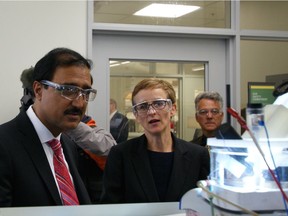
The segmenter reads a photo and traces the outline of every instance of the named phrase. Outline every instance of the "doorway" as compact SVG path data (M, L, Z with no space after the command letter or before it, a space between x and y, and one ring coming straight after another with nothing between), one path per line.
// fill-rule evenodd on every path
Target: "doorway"
M145 78L154 78L166 80L173 86L176 93L177 114L171 119L171 131L178 137L180 137L186 140L191 140L195 131L199 126L195 119L195 110L193 105L194 95L196 95L204 90L205 72L205 63L195 62L152 61L135 61L127 59L125 60L120 60L114 59L110 61L110 98L114 99L117 98L117 110L129 119L129 138L140 136L143 132L143 128L135 121L135 118L132 112L132 100L131 96L134 86L140 81Z
M95 102L89 104L88 111L91 116L96 119L98 125L109 130L109 100L111 96L118 97L114 92L120 89L114 85L119 84L125 86L125 90L134 87L137 81L146 77L154 77L168 79L175 84L177 84L178 105L178 117L176 127L177 136L186 140L191 140L193 136L195 128L194 113L195 115L194 98L198 91L209 90L218 91L225 99L226 73L226 39L208 39L190 38L168 37L126 35L94 34L92 52L94 67L93 72L94 82L93 86L98 90L98 92ZM136 64L142 64L142 70L145 65L150 70L135 71L121 70L115 71L116 66L112 66L113 62L129 64L136 66ZM198 76L199 80L194 76L188 73L185 76L183 66L195 64L202 67L202 75ZM121 111L129 115L124 96L119 96L123 98ZM166 65L177 68L178 73L171 73L162 67ZM179 73L182 66L182 74ZM153 74L153 66L155 70Z

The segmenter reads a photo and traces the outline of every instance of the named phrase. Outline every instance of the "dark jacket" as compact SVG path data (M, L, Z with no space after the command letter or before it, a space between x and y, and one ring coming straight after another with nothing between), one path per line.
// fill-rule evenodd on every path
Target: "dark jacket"
M99 156L86 149L85 150L78 146L79 162L80 166L79 167L79 172L89 194L92 204L99 204L103 186L103 170L105 166L107 156ZM81 121L89 126L93 128L96 127L96 122L90 116L84 115L84 116Z
M113 116L110 121L110 132L118 144L119 143L120 143L127 140L128 138L129 129L128 118L122 114L118 112L116 112Z
M200 145L204 147L208 146L207 145L207 137L204 135L202 135L196 138L191 141L190 142Z
M104 172L104 192L102 198L102 203L133 203L158 202L160 201L154 181L150 164L147 148L147 140L145 135L129 140L119 145L112 147L111 151L110 151ZM210 160L209 153L207 149L197 145L191 145L191 143L185 141L177 138L172 134L174 146L174 155L172 171L165 200L165 202L179 201L184 194L189 190L196 187L199 180L207 179L210 171Z
M0 207L6 207L29 206L43 206L62 205L59 193L50 167L44 150L32 123L23 109L18 116L12 120L0 126ZM72 175L76 191L80 204L90 204L90 200L88 194L77 170L78 162L76 145L65 134L61 134L61 141L65 157Z

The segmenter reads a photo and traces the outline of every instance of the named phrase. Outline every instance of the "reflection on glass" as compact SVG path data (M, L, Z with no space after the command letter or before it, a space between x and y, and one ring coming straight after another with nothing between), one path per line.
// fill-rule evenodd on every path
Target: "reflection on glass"
M110 61L110 98L117 98L118 104L118 109L122 114L126 115L129 120L129 138L136 137L144 133L142 126L137 123L132 112L132 100L131 96L134 86L143 79L149 77L164 79L171 83L176 91L177 101L177 115L171 119L171 131L175 133L177 136L186 140L192 140L195 131L199 126L195 119L194 97L200 92L204 90L204 76L205 74L204 63L190 62L177 62L155 61L139 61L114 59Z
M161 1L161 5L174 5L174 10L179 6L187 6L189 7L194 6L198 9L178 17L174 16L173 17L159 17L160 13L155 16L139 16L135 15L136 12L152 4L157 2L151 1L94 1L94 23L112 23L129 24L152 25L177 26L198 27L223 28L230 28L230 1L217 0L213 1L170 1ZM161 16L166 16L162 14L161 14Z

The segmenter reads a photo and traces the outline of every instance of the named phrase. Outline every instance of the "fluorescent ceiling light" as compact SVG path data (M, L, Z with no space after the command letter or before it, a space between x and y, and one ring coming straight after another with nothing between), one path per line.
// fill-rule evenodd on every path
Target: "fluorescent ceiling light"
M191 70L195 72L196 71L200 71L204 70L204 66L202 66L194 68Z
M121 65L119 64L121 63L117 63L115 64L111 64L110 67L113 67Z
M120 62L118 61L110 61L110 67L113 67L121 65L129 64L131 62L129 61Z
M176 18L192 12L199 9L201 7L188 5L168 4L163 4L153 3L135 13L134 14L134 15L141 16L161 17L172 18Z

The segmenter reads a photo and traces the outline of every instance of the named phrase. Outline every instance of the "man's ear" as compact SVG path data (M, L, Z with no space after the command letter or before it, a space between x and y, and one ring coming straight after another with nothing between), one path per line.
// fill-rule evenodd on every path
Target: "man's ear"
M195 119L199 124L198 117L198 116L196 112L195 113Z
M33 86L34 93L35 95L35 99L37 100L41 100L42 96L42 92L43 88L41 87L43 87L41 83L37 81L34 81Z

